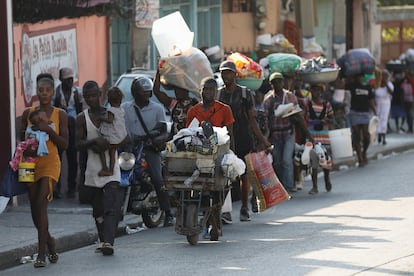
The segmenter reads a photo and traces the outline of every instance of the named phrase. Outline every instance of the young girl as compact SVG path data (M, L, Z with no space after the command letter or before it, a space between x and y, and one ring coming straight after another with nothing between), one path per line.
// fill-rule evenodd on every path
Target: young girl
M102 166L102 170L97 174L100 176L109 176L113 175L114 166L115 162L115 154L119 144L124 140L127 135L127 131L125 126L124 111L120 108L123 99L123 95L120 89L116 87L111 87L108 91L108 101L111 106L107 108L107 112L101 118L101 123L100 132L111 145L109 152L109 167L107 166L107 162L106 157L104 152L101 153L100 156Z
M307 108L308 128L314 140L314 147L310 152L310 161L312 182L313 186L309 193L312 195L318 193L318 168L322 167L324 173L325 187L327 192L331 191L332 187L329 174L332 167L332 161L329 136L328 131L330 128L330 120L332 120L334 115L333 110L329 102L322 98L322 94L325 88L323 84L317 83L311 85L312 100L308 104ZM327 150L323 151L322 145Z
M46 256L48 257L49 262L55 263L59 260L56 251L55 241L48 231L48 216L47 214L48 202L52 200L53 194L53 186L59 179L61 165L58 150L63 151L68 147L68 128L66 111L53 107L51 103L54 92L54 80L51 74L43 73L38 75L36 79L37 87L37 96L39 100L39 106L26 108L22 115L22 122L20 132L20 140L26 139L30 127L35 131L43 131L50 137L46 142L48 155L39 157L37 155L37 150L26 149L24 156L38 157L35 169L34 182L27 184L31 210L33 222L38 232L38 256L34 263L34 267L46 267ZM29 119L31 113L36 110L40 110L46 114L47 120L39 121L37 125L33 125ZM46 255L46 245L49 253Z

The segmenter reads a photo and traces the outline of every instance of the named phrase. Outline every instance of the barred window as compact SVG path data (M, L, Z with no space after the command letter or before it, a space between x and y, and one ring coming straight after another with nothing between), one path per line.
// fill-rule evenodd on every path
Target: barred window
M254 3L253 2L255 1L249 0L223 0L222 3L222 8L224 13L232 13L251 12Z

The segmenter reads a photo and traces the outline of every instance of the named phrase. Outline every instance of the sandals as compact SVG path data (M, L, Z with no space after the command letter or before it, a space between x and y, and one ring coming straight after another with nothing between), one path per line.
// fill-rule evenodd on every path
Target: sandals
M114 250L111 244L109 243L104 243L101 249L102 254L106 256L108 256L113 255L114 251Z
M34 267L37 268L47 267L46 266L46 260L44 259L42 259L38 257L37 258L34 263Z
M50 238L52 239L52 242L47 244L48 248L48 252L49 254L47 256L50 263L57 263L59 256L56 251L55 239L54 238Z
M52 253L54 254L48 254L48 259L50 263L57 263L58 259L59 259L59 255L56 253Z

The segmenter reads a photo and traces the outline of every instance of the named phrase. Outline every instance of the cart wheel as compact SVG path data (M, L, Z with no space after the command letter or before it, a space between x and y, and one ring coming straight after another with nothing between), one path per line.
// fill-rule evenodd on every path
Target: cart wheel
M188 241L190 245L196 245L198 242L199 236L198 234L194 234L192 235L187 235L187 241Z

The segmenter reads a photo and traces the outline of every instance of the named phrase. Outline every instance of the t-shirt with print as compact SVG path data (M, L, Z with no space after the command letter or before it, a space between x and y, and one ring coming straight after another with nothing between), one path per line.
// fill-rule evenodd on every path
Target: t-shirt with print
M373 88L369 85L364 85L356 83L353 83L346 85L345 89L351 92L351 104L350 109L354 111L361 112L369 112L370 106L370 100L375 98L375 92Z
M194 99L189 99L178 101L174 99L172 103L172 106L170 106L171 115L173 123L173 134L175 134L181 129L186 127L187 115L188 111L192 106L196 105L198 101L197 100L193 98Z

